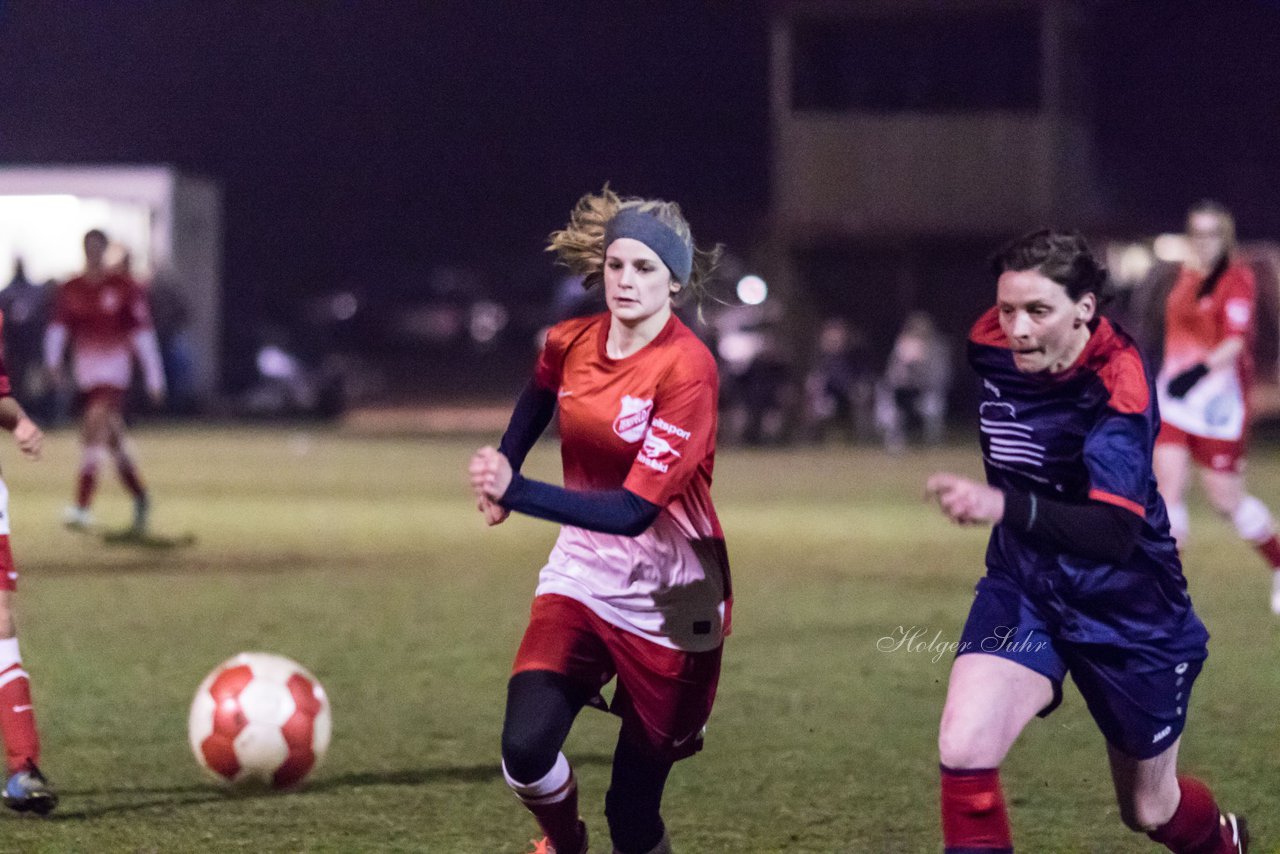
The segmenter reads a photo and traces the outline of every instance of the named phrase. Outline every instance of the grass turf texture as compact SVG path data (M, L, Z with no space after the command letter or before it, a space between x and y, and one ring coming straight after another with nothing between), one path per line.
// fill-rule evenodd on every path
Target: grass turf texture
M500 780L498 744L507 673L555 526L522 517L486 530L468 499L463 470L476 441L358 438L320 431L156 430L138 435L144 470L154 489L156 531L166 536L196 535L195 545L171 551L112 545L58 526L78 458L71 433L51 436L45 460L32 464L4 450L20 570L19 621L45 746L44 766L64 798L49 820L0 815L0 851L331 851L522 852L536 828ZM950 657L927 650L880 652L877 641L917 627L920 641L956 639L982 565L985 532L951 527L921 497L924 477L937 466L978 474L977 452L968 447L890 459L868 450L722 451L715 488L736 577L735 625L705 752L674 769L664 812L680 852L937 852L935 737ZM1267 610L1268 579L1258 558L1200 504L1193 504L1195 542L1186 556L1193 597L1214 636L1209 664L1196 685L1181 764L1208 781L1228 807L1249 815L1262 852L1280 841L1278 623ZM257 649L295 657L322 679L332 700L334 736L328 759L301 792L232 796L201 777L186 744L186 714L193 690L209 669L236 652ZM1121 827L1113 804L1102 742L1073 687L1062 710L1028 728L1003 773L1019 850L1036 852L1142 852L1155 846ZM617 720L587 709L567 743L596 850L609 851L602 809ZM1280 506L1280 462L1259 448L1250 468L1254 492ZM118 485L106 478L96 512L104 527L126 524L130 510ZM534 452L529 472L558 480L555 447L547 443Z

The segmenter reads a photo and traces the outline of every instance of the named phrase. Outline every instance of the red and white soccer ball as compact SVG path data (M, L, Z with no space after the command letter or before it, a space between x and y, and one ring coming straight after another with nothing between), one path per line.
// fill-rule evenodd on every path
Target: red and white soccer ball
M189 716L189 740L198 763L216 778L228 784L264 784L281 790L297 786L323 758L330 742L331 720L329 703L323 687L311 673L291 659L270 653L246 652L223 662L204 679L194 697Z

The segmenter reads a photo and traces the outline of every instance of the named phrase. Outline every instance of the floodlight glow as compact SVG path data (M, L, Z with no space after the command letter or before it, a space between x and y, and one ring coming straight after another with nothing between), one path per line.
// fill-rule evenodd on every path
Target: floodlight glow
M1153 264L1153 257L1151 251L1141 244L1130 244L1120 254L1117 274L1119 279L1126 282L1135 282L1143 280L1149 272Z
M746 275L739 280L736 290L739 300L746 305L758 305L764 302L768 295L768 287L766 283L761 277L754 275Z
M28 278L37 282L53 279L63 279L82 269L84 262L82 243L84 233L91 228L103 228L113 242L131 253L136 273L147 274L150 267L151 229L152 211L144 205L101 198L83 197L67 194L0 195L0 274L6 281L14 260L20 258L24 261Z
M1189 248L1185 236L1181 234L1162 234L1156 238L1153 244L1153 251L1156 257L1165 262L1176 263L1185 260L1189 254Z

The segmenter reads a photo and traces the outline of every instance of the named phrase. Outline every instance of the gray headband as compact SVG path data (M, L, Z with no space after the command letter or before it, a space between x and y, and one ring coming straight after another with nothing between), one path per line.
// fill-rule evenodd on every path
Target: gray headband
M642 242L656 254L670 270L673 278L682 284L687 284L692 271L693 250L691 244L655 217L636 208L623 208L606 224L604 244L606 249L618 238L630 238Z

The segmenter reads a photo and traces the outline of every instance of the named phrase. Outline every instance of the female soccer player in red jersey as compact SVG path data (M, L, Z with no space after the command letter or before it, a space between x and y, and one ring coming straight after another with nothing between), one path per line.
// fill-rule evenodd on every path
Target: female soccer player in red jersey
M1231 257L1236 231L1231 213L1215 202L1202 201L1188 211L1187 230L1191 254L1182 267L1166 304L1164 364L1157 381L1162 424L1153 457L1158 486L1167 506L1173 535L1181 545L1186 539L1190 523L1183 495L1192 461L1198 466L1207 499L1215 510L1233 523L1240 537L1253 544L1272 569L1271 610L1280 615L1280 545L1270 511L1259 499L1247 493L1244 481L1249 387L1251 380L1255 282L1251 269Z
M471 482L489 524L497 524L513 509L564 526L537 585L531 617L510 678L502 743L503 775L547 835L536 850L572 854L587 850L587 826L578 817L576 779L561 749L577 713L586 705L605 706L598 691L615 675L619 681L610 707L622 720L605 811L615 851L630 854L671 851L658 808L672 763L698 752L717 686L731 594L724 539L710 496L717 427L718 370L709 351L672 312L674 296L699 290L719 254L696 249L686 221L674 203L618 197L608 189L580 199L566 228L553 234L548 248L591 286L603 286L608 312L560 323L551 329L531 381L520 397L499 449L481 448L470 461ZM558 407L564 488L522 477L520 465Z
M1176 760L1192 685L1206 657L1208 634L1193 610L1150 461L1158 423L1151 382L1138 350L1124 331L1095 315L1107 274L1077 234L1041 231L1012 242L994 257L998 302L972 327L968 359L983 380L980 429L986 484L948 473L933 474L926 487L952 522L993 525L985 563L953 667L940 727L941 801L945 851L952 854L1013 851L998 766L1031 718L1049 714L1061 700L1063 678L1070 673L1105 738L1119 810L1123 823L1180 854L1224 854L1248 850L1244 820L1221 812L1204 783L1176 773Z
M63 359L69 340L72 347L73 378L84 408L81 436L82 454L75 499L65 513L67 527L83 529L91 524L90 508L101 464L111 457L134 502L133 533L145 534L150 510L149 497L126 435L122 410L132 373L132 358L136 354L142 366L148 395L158 406L164 399L165 383L157 341L145 293L128 275L109 268L104 260L109 241L103 232L95 228L84 235L85 272L59 286L54 301L54 316L45 336L45 363L56 386L64 383Z
M57 805L58 797L37 766L40 748L34 716L29 680L21 659L13 613L17 574L10 546L10 523L7 486L0 479L0 734L3 738L9 777L1 796L8 807L21 812L48 813ZM30 459L39 459L44 435L12 395L12 387L5 367L0 361L0 427L12 433L20 451Z

